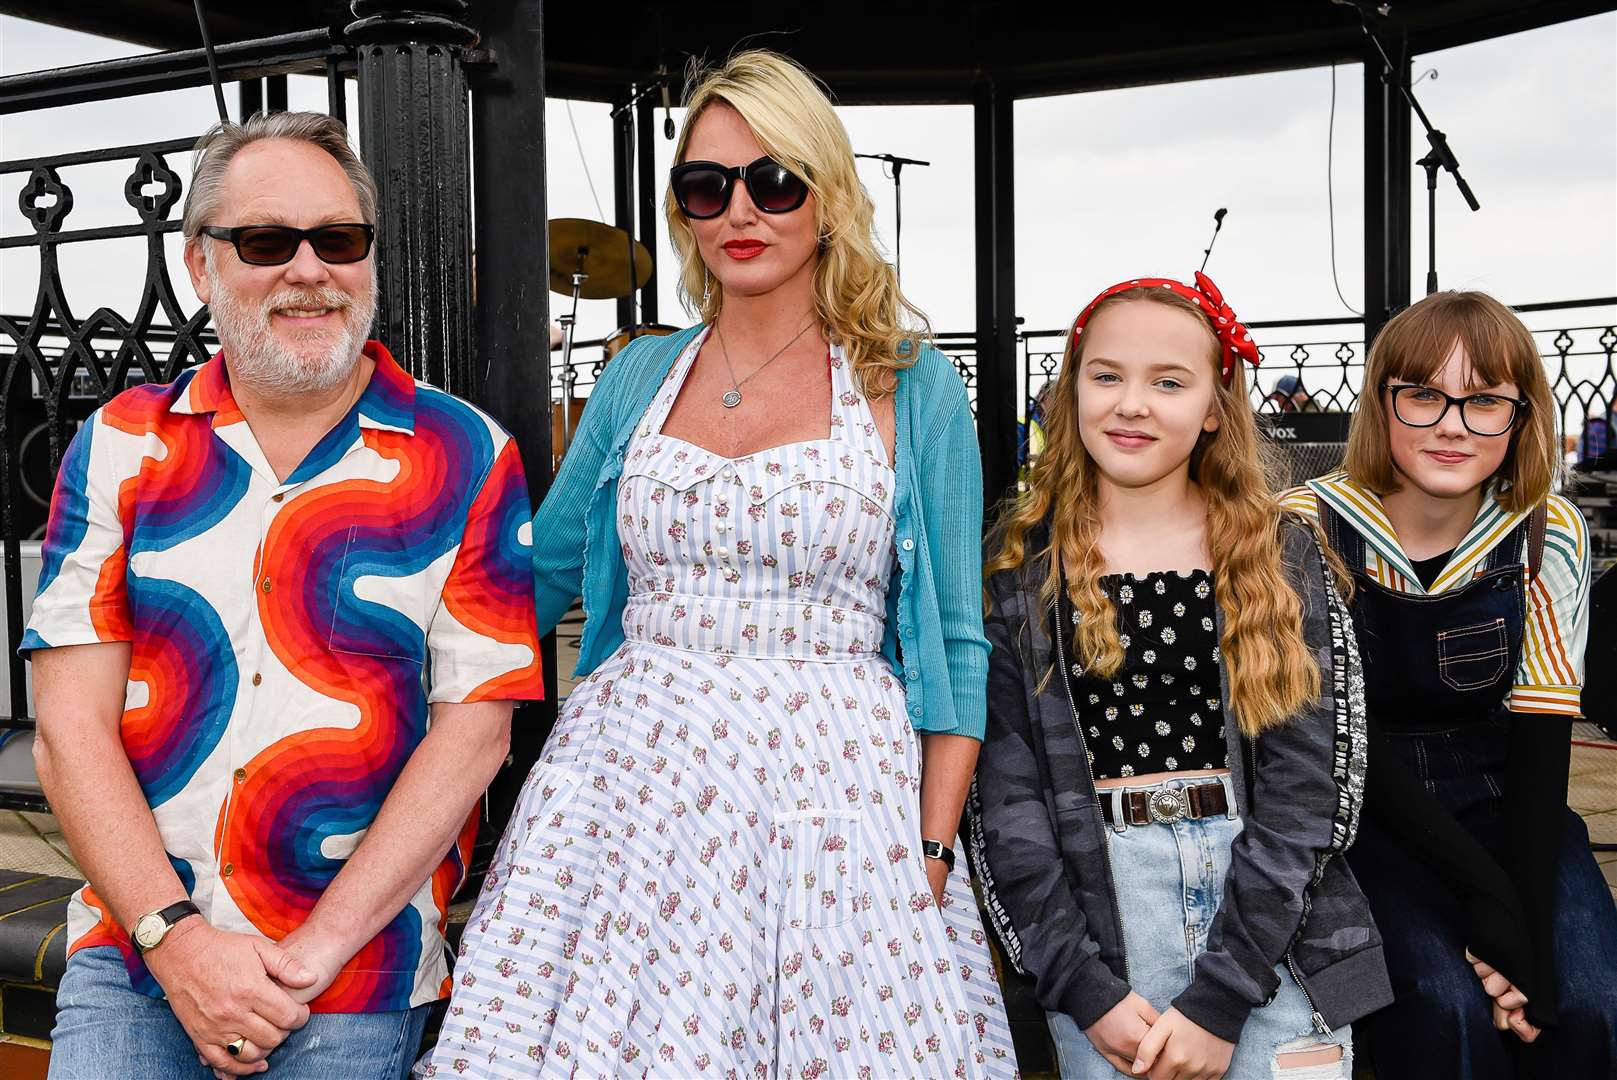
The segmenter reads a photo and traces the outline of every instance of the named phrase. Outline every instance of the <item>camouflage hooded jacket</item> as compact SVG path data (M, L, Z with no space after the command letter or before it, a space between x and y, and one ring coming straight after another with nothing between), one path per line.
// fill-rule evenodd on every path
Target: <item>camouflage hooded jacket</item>
M1173 1003L1189 1019L1221 1038L1235 1042L1251 1010L1272 1000L1280 987L1275 965L1284 961L1308 997L1322 1032L1345 1025L1393 1000L1378 933L1363 895L1341 855L1354 839L1364 791L1365 727L1362 671L1346 607L1327 583L1321 548L1307 525L1289 518L1281 524L1286 574L1303 601L1303 633L1322 673L1322 696L1285 725L1247 741L1234 723L1226 725L1237 807L1245 826L1234 843L1222 901L1190 984ZM1058 661L1048 612L1038 597L1048 563L1032 556L1022 566L990 577L988 725L968 808L970 849L992 924L1012 965L1033 979L1038 1002L1088 1028L1127 995L1126 958L1100 808L1067 678L1043 678ZM1043 528L1027 535L1027 552L1043 552L1049 540ZM1223 672L1223 695L1229 700L1228 671Z

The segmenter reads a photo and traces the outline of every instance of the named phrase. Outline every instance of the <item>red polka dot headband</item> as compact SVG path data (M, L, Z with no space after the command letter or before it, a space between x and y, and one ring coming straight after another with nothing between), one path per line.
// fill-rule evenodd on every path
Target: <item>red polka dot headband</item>
M1223 383L1228 384L1237 359L1244 360L1256 368L1261 362L1260 353L1247 328L1241 323L1212 280L1198 270L1195 274L1195 287L1171 279L1137 278L1116 284L1103 291L1085 307L1076 321L1073 333L1073 346L1095 308L1104 301L1120 293L1137 288L1165 288L1194 303L1210 319L1221 346L1220 366Z

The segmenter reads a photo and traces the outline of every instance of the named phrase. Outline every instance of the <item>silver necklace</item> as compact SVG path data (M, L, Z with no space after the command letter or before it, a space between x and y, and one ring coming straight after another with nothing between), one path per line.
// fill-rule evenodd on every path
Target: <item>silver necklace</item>
M721 352L732 380L732 388L722 396L721 402L726 409L733 409L739 406L743 399L740 387L781 356L814 325L817 320L811 319L792 339L765 362L743 379L737 380L725 343L721 325L717 323L713 324L721 347Z

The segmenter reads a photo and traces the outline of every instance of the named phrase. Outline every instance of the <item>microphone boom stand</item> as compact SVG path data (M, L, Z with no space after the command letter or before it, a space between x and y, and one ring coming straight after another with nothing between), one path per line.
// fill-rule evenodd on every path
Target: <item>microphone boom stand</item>
M901 170L904 165L930 166L930 162L907 158L885 154L855 154L855 158L863 158L883 161L891 166L895 192L895 276L901 276L901 240L902 218L901 185Z
M1430 148L1429 152L1415 163L1426 171L1428 195L1428 229L1429 267L1426 282L1427 296L1438 290L1436 264L1436 204L1437 172L1440 167L1452 175L1459 191L1473 212L1480 210L1480 204L1459 170L1459 164L1442 131L1435 129L1413 93L1412 87L1393 62L1377 36L1371 29L1363 9L1354 4L1358 12L1361 29L1381 58L1384 70L1383 79L1396 84L1422 125Z

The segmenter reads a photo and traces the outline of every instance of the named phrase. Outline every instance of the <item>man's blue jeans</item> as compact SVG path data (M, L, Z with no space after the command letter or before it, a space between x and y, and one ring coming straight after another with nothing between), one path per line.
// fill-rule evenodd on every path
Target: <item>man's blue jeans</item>
M79 950L70 957L57 994L58 1010L48 1080L213 1080L212 1070L200 1063L194 1045L166 1001L146 996L132 989L119 951L110 945ZM400 1080L406 1076L418 1050L430 1005L408 1010L376 1013L317 1013L270 1054L268 1076L294 1080Z

